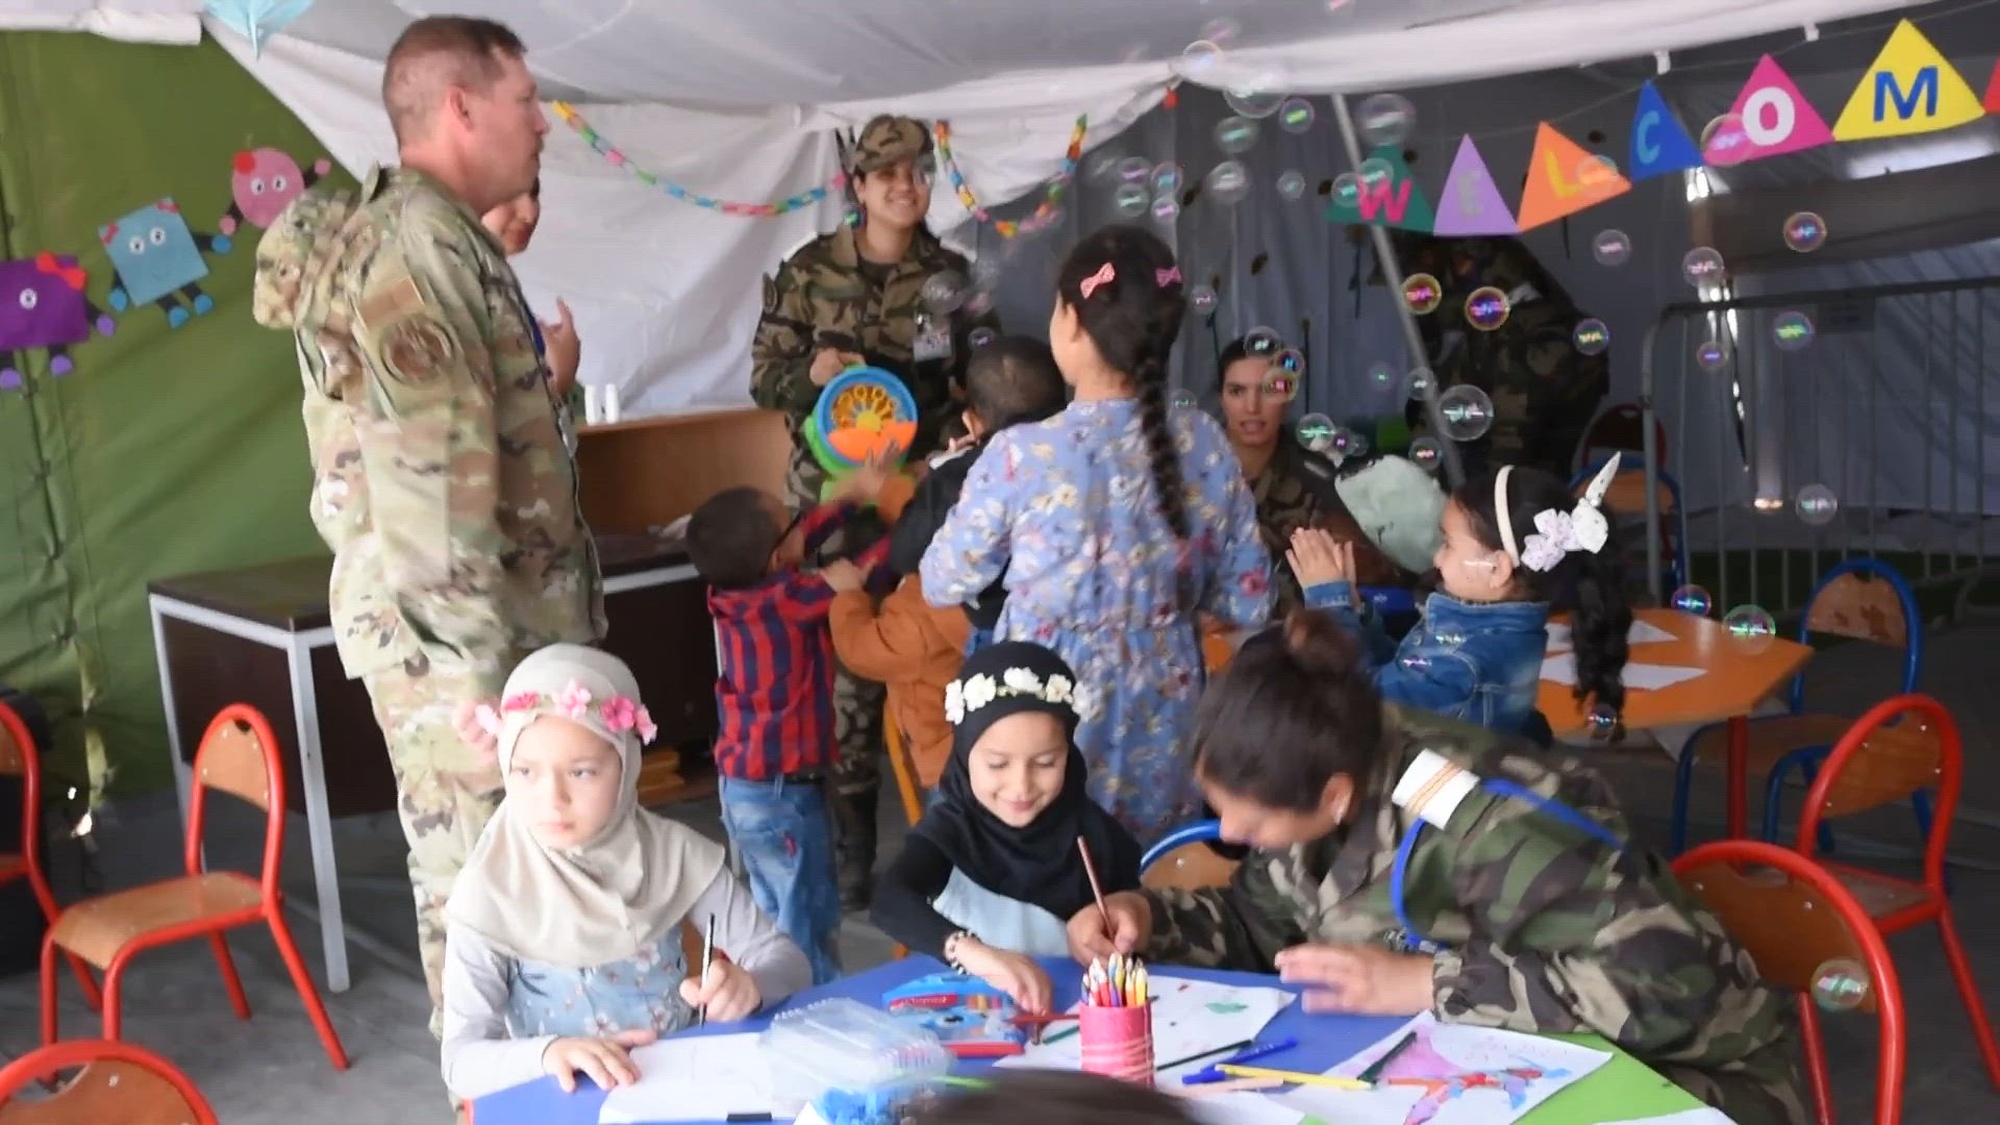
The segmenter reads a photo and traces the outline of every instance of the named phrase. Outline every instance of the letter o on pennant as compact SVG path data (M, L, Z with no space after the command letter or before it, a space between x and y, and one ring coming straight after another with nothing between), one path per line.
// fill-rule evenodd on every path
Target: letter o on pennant
M1793 135L1797 120L1797 107L1790 94L1781 88L1768 86L1755 92L1746 99L1741 119L1743 131L1754 145L1766 148L1782 144ZM1776 119L1770 126L1766 126L1767 115Z

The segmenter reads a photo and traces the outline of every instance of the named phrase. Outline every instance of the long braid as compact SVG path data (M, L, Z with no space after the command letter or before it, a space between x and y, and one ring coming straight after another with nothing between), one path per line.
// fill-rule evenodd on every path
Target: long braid
M1159 511L1177 540L1187 540L1190 532L1185 506L1185 486L1176 438L1170 420L1165 394L1166 373L1163 357L1149 350L1131 374L1136 384L1142 434L1147 444Z

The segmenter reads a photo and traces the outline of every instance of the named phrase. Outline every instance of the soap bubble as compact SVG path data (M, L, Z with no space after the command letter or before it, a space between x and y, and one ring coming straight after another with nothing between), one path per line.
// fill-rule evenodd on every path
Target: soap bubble
M1719 340L1708 340L1697 346L1696 353L1697 364L1704 370L1711 373L1720 371L1728 365L1730 358L1730 348Z
M1195 397L1192 393L1184 389L1175 391L1170 400L1171 406L1174 410L1192 409L1196 408L1197 404Z
M1250 176L1242 163L1231 160L1219 164L1209 172L1203 184L1208 197L1221 204L1232 204L1241 200L1249 192Z
M1693 615L1706 617L1713 610L1713 600L1708 591L1699 585L1688 584L1675 589L1669 596L1669 605L1676 610Z
M1755 647L1766 647L1776 635L1776 621L1769 612L1755 605L1742 605L1728 611L1723 618L1723 624L1732 637L1739 642Z
M1511 308L1507 294L1496 287L1484 286L1473 291L1467 298L1464 309L1466 320L1476 329L1489 332L1497 330L1506 323Z
M1408 459L1424 469L1435 471L1443 459L1443 445L1437 439L1429 436L1423 436L1413 440L1409 446Z
M1148 179L1153 169L1152 163L1142 157L1127 157L1117 165L1118 175L1121 181L1129 183L1140 183Z
M1800 520L1808 525L1821 526L1829 523L1837 516L1839 504L1833 490L1824 484L1814 483L1800 488L1795 500L1795 510Z
M1593 240L1593 255L1598 264L1608 267L1615 267L1623 264L1630 258L1632 251L1632 242L1625 232L1615 229L1607 229L1598 233Z
M1150 189L1157 195L1173 195L1178 193L1183 185L1183 174L1181 168L1170 160L1156 165L1149 173Z
M1750 155L1753 144L1745 129L1742 119L1734 114L1726 114L1713 119L1704 129L1699 143L1705 163L1718 167L1726 167L1741 163Z
M1306 358L1300 350L1288 348L1274 356L1267 372L1263 386L1264 393L1289 401L1296 395L1302 383L1306 367Z
M959 309L965 303L968 287L964 277L954 271L947 270L932 275L925 280L920 289L920 299L931 312L940 316L947 315Z
M1121 158L1114 152L1100 152L1092 155L1086 169L1086 178L1091 181L1105 181L1118 174Z
M1811 991L1815 1004L1823 1010L1838 1012L1853 1011L1864 1004L1870 992L1871 984L1866 969L1856 960L1844 957L1831 959L1816 968L1812 977Z
M1247 118L1258 119L1269 117L1277 112L1288 96L1278 85L1274 75L1256 75L1238 83L1233 83L1224 90L1224 102L1233 112Z
M1343 459L1358 457L1365 455L1370 447L1370 443L1367 437L1355 431L1343 427L1336 430L1333 442L1333 452Z
M1180 60L1174 68L1175 72L1185 79L1197 79L1209 76L1218 68L1223 59L1224 54L1221 44L1208 40L1197 40L1184 48Z
M1724 260L1719 252L1709 247L1704 246L1691 249L1683 259L1683 276L1689 284L1698 287L1721 284L1725 271Z
M1389 364L1385 362L1376 362L1367 369L1367 377L1372 387L1379 389L1384 389L1394 386L1397 380L1396 370Z
M1252 356L1269 356L1274 357L1286 348L1283 339L1276 330L1265 326L1259 326L1251 329L1242 339L1246 354Z
M981 326L971 331L968 336L968 344L975 349L982 348L994 342L997 338L997 334L992 328Z
M1216 125L1213 134L1216 144L1225 154L1240 155L1255 146L1260 130L1258 123L1240 116L1234 116L1223 119Z
M1620 175L1615 159L1601 154L1593 154L1586 157L1579 165L1576 171L1576 177L1580 186L1593 187L1611 181Z
M1439 396L1437 408L1444 436L1454 441L1465 442L1477 440L1489 432L1494 420L1494 406L1486 392L1471 384L1460 384L1452 387Z
M1202 27L1198 40L1225 47L1233 41L1240 30L1240 26L1235 20L1225 17L1211 20Z
M1300 97L1286 99L1278 111L1278 118L1281 128L1290 133L1299 134L1307 132L1315 121L1315 111L1310 101Z
M1208 314L1214 310L1218 300L1217 295L1213 289L1206 285L1195 285L1188 290L1188 298L1190 305L1197 313Z
M1795 351L1803 349L1811 343L1815 333L1815 327L1810 316L1802 311L1790 310L1777 315L1772 321L1772 334L1776 346L1782 351Z
M1114 207L1122 216L1136 216L1146 211L1149 204L1149 194L1143 183L1123 183L1115 190L1113 201Z
M1337 427L1327 415L1319 413L1309 413L1301 418L1297 424L1296 435L1301 445L1312 453L1326 454L1333 449Z
M1398 664L1407 671L1420 675L1426 674L1432 663L1427 656L1420 651L1412 650L1398 654Z
M1172 224L1177 220L1180 214L1180 206L1177 200L1171 195L1162 195L1152 200L1151 213L1155 221L1164 224Z
M1597 355L1607 350L1610 342L1610 335L1608 327L1603 321L1595 318L1587 318L1578 322L1573 331L1573 343L1577 351L1584 355Z
M1434 276L1427 273L1415 273L1406 278L1403 287L1404 298L1411 312L1417 315L1425 315L1435 310L1441 302L1443 294L1442 287Z
M1376 148L1401 145L1408 136L1414 124L1415 110L1411 102L1401 95L1392 93L1379 93L1364 99L1360 105L1356 118L1356 125L1367 147Z
M1828 234L1825 222L1816 212L1803 211L1790 215L1785 223L1783 231L1786 244L1796 252L1805 253L1815 250L1824 244Z
M1371 191L1388 186L1394 179L1394 167L1388 160L1380 158L1365 159L1357 168L1356 172L1361 188L1365 191Z
M1598 703L1591 708L1586 717L1586 728L1591 740L1608 741L1618 733L1621 724L1619 713L1608 704Z
M1306 179L1300 171L1288 170L1281 174L1276 183L1277 191L1286 201L1296 201L1302 198L1306 189Z
M1411 371L1408 376L1407 389L1408 398L1414 401L1422 401L1427 400L1436 394L1436 378L1429 368L1420 367Z
M1353 209L1357 207L1362 196L1362 188L1359 176L1355 172L1337 174L1332 183L1331 199L1336 206Z

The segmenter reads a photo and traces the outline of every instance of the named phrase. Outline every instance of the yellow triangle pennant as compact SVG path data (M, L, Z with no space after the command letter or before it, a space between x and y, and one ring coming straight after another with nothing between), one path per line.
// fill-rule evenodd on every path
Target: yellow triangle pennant
M1899 23L1854 91L1833 130L1833 137L1841 142L1912 135L1952 128L1980 119L1986 113L1977 94L1923 33L1907 18Z

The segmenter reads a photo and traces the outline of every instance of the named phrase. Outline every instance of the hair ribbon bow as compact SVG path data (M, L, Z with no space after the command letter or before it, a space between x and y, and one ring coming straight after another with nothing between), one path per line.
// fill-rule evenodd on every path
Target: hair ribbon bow
M1601 509L1602 501L1621 465L1619 457L1611 457L1592 479L1584 494L1568 513L1548 508L1534 516L1536 531L1525 538L1520 560L1522 565L1539 572L1547 572L1555 568L1569 552L1581 550L1596 553L1608 542L1609 524Z
M1080 296L1087 301L1096 289L1115 280L1116 274L1112 263L1107 261L1092 275L1086 278L1079 284Z
M1166 269L1156 269L1156 285L1161 288L1183 280L1182 274L1177 265Z

